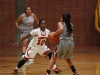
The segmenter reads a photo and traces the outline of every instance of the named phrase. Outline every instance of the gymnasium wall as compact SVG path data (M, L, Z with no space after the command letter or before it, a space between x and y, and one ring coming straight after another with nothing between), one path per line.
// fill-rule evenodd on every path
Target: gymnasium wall
M14 23L16 19L15 12L16 11L15 6L15 0L0 0L0 46L8 46L13 44L16 40L16 30L15 23Z
M74 28L74 38L75 44L82 45L100 45L100 32L99 34L95 28L94 22L95 20L94 11L95 13L94 9L95 10L97 4L97 0L26 0L26 6L31 6L33 13L35 13L37 17L40 21L40 19L45 19L47 22L47 29L48 27L51 31L55 31L57 28L57 23L64 12L68 12L70 13L72 18L71 19L72 24L73 22ZM16 43L16 28L14 23L16 19L16 13L15 4L16 4L15 0L0 0L0 46L8 46L12 45L15 41ZM35 27L37 26L35 25L34 25Z

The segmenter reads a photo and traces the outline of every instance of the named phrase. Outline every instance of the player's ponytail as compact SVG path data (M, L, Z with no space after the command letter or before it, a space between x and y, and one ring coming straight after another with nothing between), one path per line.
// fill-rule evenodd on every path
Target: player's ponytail
M65 22L67 29L68 34L70 35L73 31L72 27L70 23L71 16L70 15L67 11L66 13L64 13L62 17L63 17L63 21Z

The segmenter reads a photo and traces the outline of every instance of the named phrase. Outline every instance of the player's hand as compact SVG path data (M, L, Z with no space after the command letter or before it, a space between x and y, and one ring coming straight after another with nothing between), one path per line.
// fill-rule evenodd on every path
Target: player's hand
M12 45L13 46L18 46L19 42L17 42Z
M54 36L52 34L49 38L49 40L55 39L54 38Z
M42 55L43 58L46 58L48 56L46 55Z

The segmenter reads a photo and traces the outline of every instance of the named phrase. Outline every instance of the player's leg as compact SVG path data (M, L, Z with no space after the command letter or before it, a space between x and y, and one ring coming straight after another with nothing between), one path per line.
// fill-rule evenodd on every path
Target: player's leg
M22 42L22 59L24 56L29 43L32 38L31 36L30 38L28 38L23 41ZM27 35L30 31L26 31L22 29L21 30L21 38L22 38ZM34 62L34 59L30 59L28 60L30 65L32 63Z
M45 75L49 75L51 71L51 70L53 67L54 63L56 59L55 57L52 57L49 62L49 64Z
M27 49L24 57L28 58L28 60L26 64L24 65L27 66L28 66L33 63L33 60L35 56L37 53L37 47L32 47L32 45L29 45L29 47ZM23 67L22 69L24 70ZM34 50L33 51L33 49L34 49ZM31 62L31 60L32 60L32 61Z
M30 64L34 63L34 59L33 58L28 60L29 61L29 65ZM34 38L32 36L28 38L28 43ZM29 30L28 34L30 32Z
M22 40L22 59L24 57L27 47L28 43L25 39L23 42Z
M55 74L56 74L62 71L63 70L59 69L56 65L56 61L54 61L53 70ZM52 52L50 52L48 53L49 61L52 57Z
M24 58L27 46L27 41L25 39L22 43L22 58L18 63L16 67L13 72L13 74L17 74L18 72L18 68L22 67L26 62L27 60L29 60Z
M73 56L73 54L74 44L72 40L66 40L66 42L65 44L63 40L62 42L63 46L63 56L66 62L67 62L71 69L73 73L73 75L79 75L79 74L76 70L71 60L71 59ZM66 50L67 45L68 47ZM58 53L59 53L59 52L58 51Z
M26 51L24 58L20 61L18 63L17 67L14 69L13 74L19 73L18 72L18 68L20 68L27 62L29 58L34 58L37 52L37 50L32 50L32 46L29 46ZM34 47L34 49L35 49L35 48Z
M22 59L25 55L26 49L29 42L28 43L28 39L25 40L21 43L23 43L22 46L22 53L23 51L22 55ZM24 65L22 68L22 70L26 70L27 66L35 62L34 61L33 59L28 59L28 60Z
M41 50L38 51L39 54L43 56L44 55L48 56L50 60L52 58L52 53L49 48L47 48L47 46L44 46L43 48L41 48ZM56 69L56 73L58 73L58 71L61 70L56 67L55 69ZM53 64L52 64L54 66L55 61L54 62L52 60ZM56 53L55 54L56 55ZM50 61L51 61L51 60Z
M56 53L57 55L56 51L53 51L52 53L52 57L50 58L49 56L50 59L48 67L45 75L49 75L51 71L52 67L53 68L56 58ZM58 71L58 70L57 69L57 71Z
M18 68L22 67L27 61L29 59L24 58L23 59L19 61L13 72L13 74L17 74L18 72Z
M29 44L28 39L25 39L22 43L22 50L23 54L22 52L22 58L24 58L26 50L27 50L28 42ZM28 61L23 65L22 70L26 70L27 66L32 63L34 62L32 60L31 62L29 58Z
M25 40L22 41L22 59L24 57L27 47L28 43L26 38ZM22 38L26 35L26 33L24 29L20 29L21 36L19 37Z
M79 74L76 70L71 60L69 59L65 59L66 63L67 62L71 69L74 75L79 75Z

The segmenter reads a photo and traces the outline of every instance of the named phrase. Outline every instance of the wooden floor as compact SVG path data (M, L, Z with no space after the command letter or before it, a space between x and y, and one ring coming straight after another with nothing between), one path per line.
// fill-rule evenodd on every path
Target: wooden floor
M100 75L100 46L87 46L89 47L84 46L80 47L81 46L77 46L76 48L75 46L74 52L74 56L73 60L72 60L77 70L80 74L81 75ZM21 48L7 47L0 47L0 75L13 75L12 72L15 67L17 63L21 58ZM49 62L48 58L44 58L37 54L37 56L35 58L35 62L26 68L28 69L24 71L23 72L22 68L19 69L19 73L16 75L44 75L47 68L48 62ZM73 75L69 67L65 62L64 60L60 59L59 58L56 62L57 66L61 69L62 69L62 72L59 74L57 75ZM52 70L51 75L55 75Z

